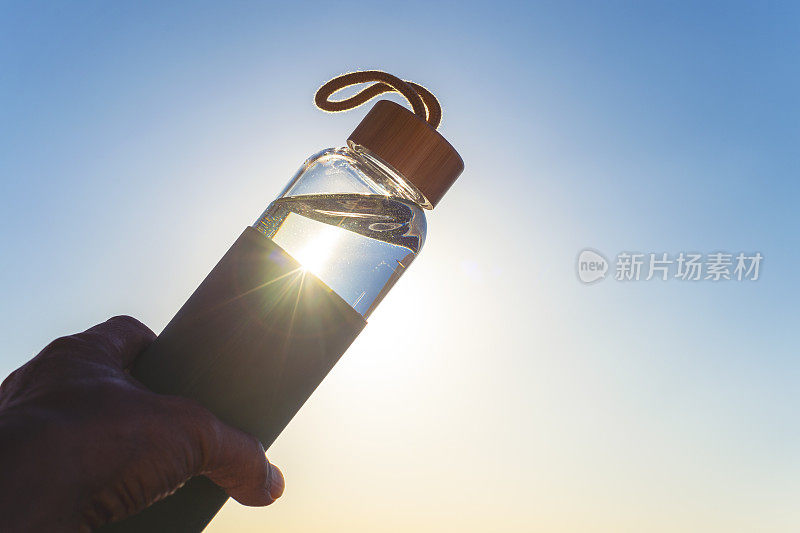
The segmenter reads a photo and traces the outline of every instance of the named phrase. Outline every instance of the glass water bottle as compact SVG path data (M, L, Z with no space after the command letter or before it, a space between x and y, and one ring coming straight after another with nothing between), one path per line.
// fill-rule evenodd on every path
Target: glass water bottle
M461 157L434 128L399 104L384 100L377 103L348 139L347 147L323 150L306 161L279 196L237 240L150 347L139 358L132 374L155 392L185 396L198 401L225 422L255 435L267 449L367 323L367 318L417 256L427 236L425 210L433 208L463 169ZM137 515L103 529L107 531L149 531L194 532L202 530L227 500L227 495L206 477L191 478L180 490Z
M426 234L426 218L423 208L431 205L415 186L361 147L354 145L344 148L324 150L308 159L279 197L267 209L253 226L299 262L302 267L300 275L311 273L328 286L365 319L409 266L423 246Z

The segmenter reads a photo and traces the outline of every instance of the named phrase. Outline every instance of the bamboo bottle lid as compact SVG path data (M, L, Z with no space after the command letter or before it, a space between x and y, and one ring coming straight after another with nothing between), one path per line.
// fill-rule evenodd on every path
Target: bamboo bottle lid
M413 112L391 101L381 99L370 111L348 138L349 145L362 147L400 174L422 192L432 207L436 205L464 169L463 159L444 137L436 131L441 119L441 107L435 96L423 86L381 71L357 71L341 75L326 82L315 94L315 104L324 111L337 112L355 108L375 97L386 92L400 92L413 108ZM330 100L331 95L344 88L370 82L376 82L350 97L340 100Z
M464 163L459 154L441 134L424 120L404 107L388 100L380 100L374 106L348 138L348 142L362 146L404 177L421 191L434 208L464 169Z

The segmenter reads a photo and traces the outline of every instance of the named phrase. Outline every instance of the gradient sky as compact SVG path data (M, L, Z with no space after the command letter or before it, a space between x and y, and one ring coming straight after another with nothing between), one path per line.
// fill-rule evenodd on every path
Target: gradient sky
M800 193L800 9L793 3L637 3L421 2L337 3L3 2L0 6L0 289L1 374L8 374L57 336L80 330L116 314L132 314L159 332L247 224L252 223L307 156L325 147L341 145L367 108L334 116L313 108L313 91L327 79L348 70L379 68L427 85L444 104L442 132L463 155L467 170L429 219L429 238L419 259L371 318L369 326L268 453L288 478L286 494L274 507L255 511L229 502L208 531L361 532L788 532L800 530L800 365L798 345ZM587 246L613 257L620 252L762 252L764 262L757 282L578 282L574 259Z

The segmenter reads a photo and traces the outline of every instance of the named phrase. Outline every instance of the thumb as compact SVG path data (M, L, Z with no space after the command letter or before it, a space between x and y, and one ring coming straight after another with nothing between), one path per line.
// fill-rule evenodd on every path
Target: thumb
M172 420L183 420L187 427L183 433L191 439L186 449L193 450L195 459L189 462L191 471L187 472L188 476L204 475L219 486L230 496L242 504L250 506L267 506L283 494L285 483L281 471L275 466L270 464L265 455L265 450L257 438L224 423L203 407L190 400L177 399L178 407L182 412L179 417ZM190 416L186 416L188 411L192 412Z

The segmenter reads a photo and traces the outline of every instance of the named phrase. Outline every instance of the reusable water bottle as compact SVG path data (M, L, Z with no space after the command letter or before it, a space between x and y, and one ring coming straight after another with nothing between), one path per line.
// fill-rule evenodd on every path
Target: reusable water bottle
M325 84L317 94L317 105L327 111L340 111L354 107L384 92L399 91L409 100L415 112L386 99L377 103L348 138L346 147L326 149L309 158L252 227L248 226L154 342L139 358L132 374L155 392L189 397L201 403L223 421L256 436L267 449L362 330L368 317L420 252L426 237L425 209L432 209L463 170L463 162L453 147L435 130L442 115L436 98L422 87L379 71L348 73ZM227 500L227 495L209 479L198 475L173 494L139 514L102 529L111 532L197 532L204 528ZM344 86L373 81L379 82L346 100L330 101L329 97Z

